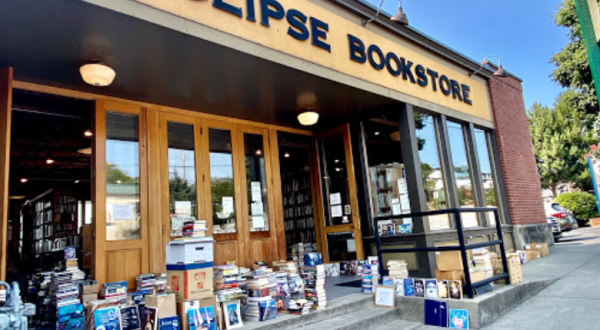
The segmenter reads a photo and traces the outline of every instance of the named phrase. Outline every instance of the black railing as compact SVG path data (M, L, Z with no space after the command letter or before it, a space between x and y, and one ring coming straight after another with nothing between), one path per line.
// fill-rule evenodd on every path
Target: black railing
M402 253L425 252L460 251L462 262L465 282L463 291L471 300L474 296L473 290L499 280L506 279L506 284L510 284L510 281L501 225L497 208L455 208L453 209L431 211L381 217L374 218L375 222L376 243L380 272L383 275L383 262L382 255L385 253ZM458 246L425 247L384 249L381 248L381 239L379 233L379 222L408 218L420 218L444 214L450 214L454 215L459 244ZM471 282L469 262L466 251L473 249L491 246L499 245L503 268L503 273L487 279L474 283ZM493 212L494 214L498 240L471 244L466 244L464 236L461 213L478 213L482 212Z

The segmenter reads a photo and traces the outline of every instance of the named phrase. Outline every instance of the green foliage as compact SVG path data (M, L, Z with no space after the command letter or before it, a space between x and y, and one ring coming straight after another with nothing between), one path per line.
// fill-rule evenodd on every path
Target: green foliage
M543 188L551 189L557 195L557 185L573 181L577 187L586 190L591 189L591 182L588 168L584 156L588 151L590 145L596 142L592 128L592 122L587 114L571 105L571 100L576 91L568 90L560 95L552 108L535 103L528 113L529 125L541 183Z
M559 203L561 206L573 212L574 217L581 223L586 224L588 223L590 219L598 217L598 212L596 204L596 198L591 194L584 192L569 192L571 193L566 193L559 196L555 199L555 202Z
M497 207L498 206L497 203L495 190L492 188L490 189L485 190L485 195L487 206L493 207Z
M174 209L175 201L188 201L192 202L192 215L196 217L196 206L197 202L196 191L196 186L188 183L187 181L179 177L175 177L169 180L170 203L173 208L172 213L174 213Z
M140 181L136 178L135 178L128 175L122 170L117 167L116 165L112 164L108 164L106 167L106 182L112 184L134 184Z
M554 18L557 26L563 27L568 30L569 43L558 53L553 56L551 61L556 67L551 77L555 81L563 87L575 90L570 99L572 106L586 113L595 114L598 112L598 102L584 42L581 28L573 0L563 0Z
M424 114L417 111L414 111L413 115L415 122L415 128L417 131L423 129L425 126L425 116ZM418 151L423 149L426 142L425 140L421 138L417 138L418 147Z

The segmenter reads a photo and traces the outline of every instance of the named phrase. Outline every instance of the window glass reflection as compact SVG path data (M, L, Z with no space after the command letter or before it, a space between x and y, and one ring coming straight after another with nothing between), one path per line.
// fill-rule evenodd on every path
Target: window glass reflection
M168 122L167 126L168 140L168 164L169 186L170 210L171 217L176 217L183 221L172 222L172 236L182 236L181 229L175 223L182 225L184 219L191 217L197 218L197 195L194 140L194 126L190 124L185 124Z
M470 165L468 160L464 134L462 125L448 121L448 132L453 164L453 170L457 187L458 198L460 207L466 208L471 207L475 207L475 197L473 193L473 188ZM463 228L478 226L477 213L462 213L461 217L463 221Z
M483 184L484 194L485 206L490 207L498 207L498 202L496 186L496 176L492 167L487 136L486 132L480 129L475 129L475 142L477 146L478 158L480 166L481 178ZM495 225L495 218L493 213L487 214L488 221L491 225Z
M106 237L108 241L140 239L140 183L139 178L140 174L139 153L139 116L135 115L113 112L106 112L106 119Z
M428 211L441 210L448 209L444 177L439 154L439 147L433 116L415 112L415 120L416 134L418 142L419 156L421 164L421 169ZM431 230L442 230L451 228L450 218L447 214L428 217Z
M210 169L211 185L211 189L212 211L214 232L216 234L235 233L237 230L234 197L234 183L231 132L227 130L209 128L209 135Z

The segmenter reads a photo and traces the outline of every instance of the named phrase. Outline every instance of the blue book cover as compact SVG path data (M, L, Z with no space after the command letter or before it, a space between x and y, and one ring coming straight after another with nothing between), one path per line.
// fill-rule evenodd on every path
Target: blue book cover
M469 329L469 314L467 310L450 309L449 312L449 328Z
M414 286L414 282L413 279L404 279L404 295L408 297L415 296Z
M304 260L305 266L309 267L313 267L318 265L323 264L321 255L318 253L306 253L304 257Z
M448 327L448 320L447 303L433 300L425 300L425 325L428 325L440 327L444 327L444 328Z
M188 310L189 330L216 330L216 323L213 305L208 307L204 307L197 309Z
M272 300L264 301L260 301L259 304L259 311L260 321L265 321L275 319L277 316L278 312L276 303L274 299L270 299Z
M159 323L158 324L159 330L180 330L180 325L179 316L173 316L165 318L159 319Z
M95 329L98 330L120 330L119 313L117 306L109 308L101 309L94 311L94 315Z

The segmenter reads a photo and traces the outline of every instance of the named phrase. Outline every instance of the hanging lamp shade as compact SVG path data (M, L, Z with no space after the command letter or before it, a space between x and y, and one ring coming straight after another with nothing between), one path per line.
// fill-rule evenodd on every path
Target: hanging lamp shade
M307 126L311 126L317 123L319 118L319 114L317 112L311 111L306 111L298 115L298 121L299 121L301 125Z
M113 81L117 73L110 67L100 63L92 63L81 66L80 71L83 80L87 83L94 86L100 87L104 87L110 85Z

